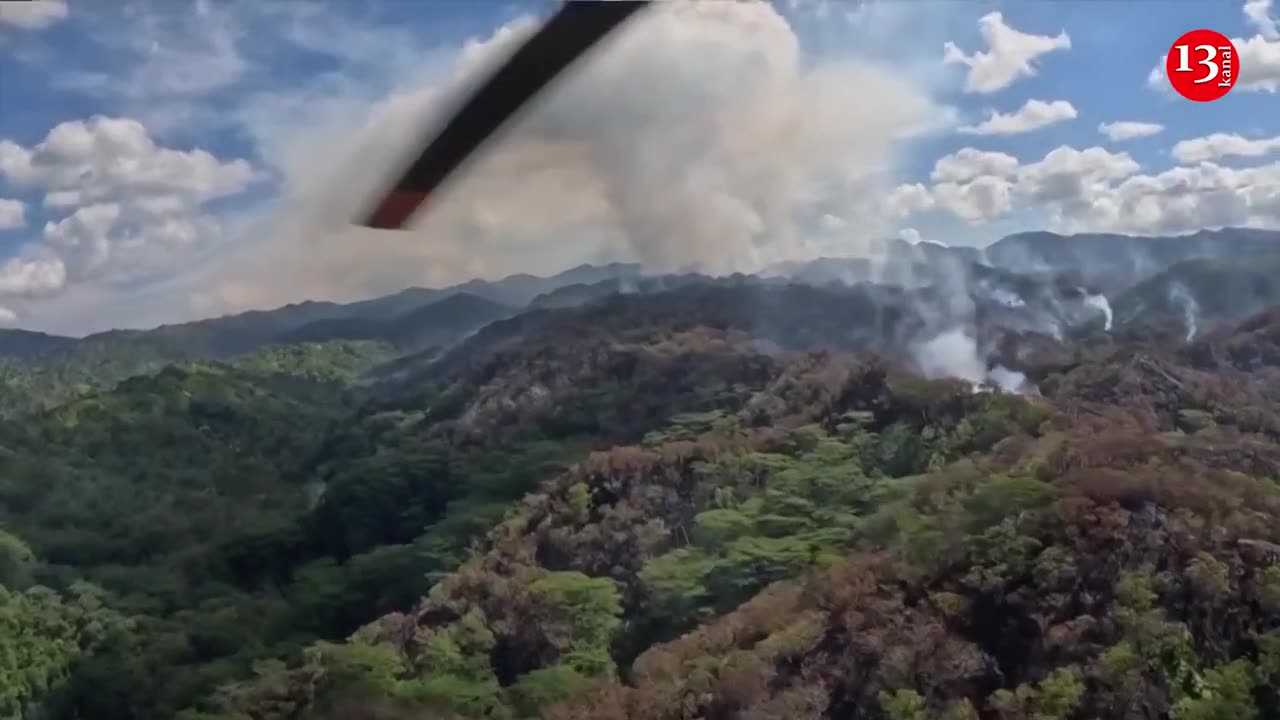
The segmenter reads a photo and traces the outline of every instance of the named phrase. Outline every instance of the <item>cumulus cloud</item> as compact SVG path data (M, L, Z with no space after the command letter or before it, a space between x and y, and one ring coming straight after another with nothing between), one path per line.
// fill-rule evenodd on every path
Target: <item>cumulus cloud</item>
M121 208L118 203L99 203L78 208L73 214L59 221L46 223L43 233L44 241L73 259L74 275L87 276L104 266L110 255L110 233L120 218Z
M6 307L0 306L0 326L13 326L19 318L16 312Z
M1061 146L1050 151L1041 161L1020 167L1017 173L1019 184L1038 196L1048 199L1055 199L1067 196L1080 196L1109 182L1126 178L1136 173L1141 167L1126 152L1115 153L1100 147L1092 147L1081 150L1068 146Z
M0 175L12 185L43 191L45 211L68 214L46 222L42 235L44 247L58 255L59 282L43 284L47 292L62 289L67 279L80 280L107 273L122 277L163 267L175 248L188 247L213 236L217 222L203 211L204 203L243 192L256 177L253 168L244 160L223 161L203 149L182 150L158 146L142 124L133 119L96 116L88 119L63 122L52 129L42 141L28 148L8 140L0 141Z
M1271 16L1272 6L1272 0L1246 0L1243 10L1248 22L1257 29L1259 35L1268 40L1280 40L1280 22L1275 18Z
M949 63L963 64L969 68L966 83L966 91L978 93L993 93L1008 87L1020 79L1036 75L1035 63L1038 58L1053 51L1069 49L1072 41L1064 30L1055 36L1037 35L1022 32L1006 24L1000 12L991 12L979 19L979 31L988 49L967 54L950 41L944 45L944 60Z
M1021 210L1043 214L1050 229L1066 232L1115 232L1145 234L1173 234L1226 226L1280 227L1280 162L1247 168L1229 168L1207 160L1153 174L1142 173L1139 164L1126 153L1115 153L1100 147L1079 149L1064 145L1047 153L1041 160L1011 167L1007 161L987 159L982 151L967 148L937 161L934 185L916 184L901 185L890 197L897 200L896 208L904 218L919 212L943 212L974 224L989 223Z
M349 227L350 218L406 152L406 142L456 100L457 92L534 27L530 20L518 20L464 47L447 82L406 86L377 104L361 126L325 125L307 138L294 137L277 156L288 194L276 221L260 231L279 241L229 269L200 300L206 308L265 303L305 296L348 296L531 269L552 271L585 257L630 257L660 271L696 265L714 271L753 269L774 260L816 251L810 228L820 217L823 233L853 252L858 242L893 230L892 219L878 200L891 189L901 150L913 137L942 128L951 114L931 100L922 83L890 64L854 57L813 63L801 57L799 40L786 20L768 2L660 3L609 40L489 147L407 232L378 232ZM313 152L316 146L337 137L357 148L351 157ZM279 267L288 267L298 284L279 283ZM271 271L272 283L258 277Z
M1258 91L1273 93L1280 89L1280 40L1271 39L1260 34L1246 39L1233 39L1239 55L1239 78L1233 90Z
M133 119L95 116L89 119L63 122L53 128L39 144L28 149L8 140L0 141L0 174L15 184L61 194L56 206L160 193L176 193L192 202L201 202L241 192L253 179L253 171L248 162L239 159L223 162L203 149L179 150L158 146L141 123Z
M931 173L931 179L937 182L946 182L961 183L982 175L1008 176L1018 169L1019 162L1017 158L1007 153L983 151L971 147L967 147L938 159Z
M1098 131L1113 142L1120 142L1154 135L1164 131L1164 126L1160 124L1136 121L1119 121L1099 124Z
M14 229L24 227L26 223L25 216L25 204L18 200L0 198L0 230Z
M37 30L45 28L64 20L68 15L68 8L65 0L34 0L24 1L0 0L0 24L27 30Z
M40 297L57 293L65 286L67 278L66 268L59 258L50 256L41 256L38 249L29 249L24 255L10 258L0 264L0 296Z
M1174 145L1171 153L1180 163L1191 164L1233 156L1238 157L1256 158L1280 151L1280 136L1269 138L1249 139L1237 134L1221 133L1214 133L1207 136L1180 141Z
M1176 167L1153 176L1136 175L1119 184L1111 198L1098 202L1077 223L1083 226L1115 227L1123 230L1160 233L1185 232L1206 228L1240 225L1280 227L1280 163L1242 169L1233 169L1206 162L1193 167Z
M934 184L913 183L900 185L889 194L887 205L896 217L903 218L922 211L942 210L973 225L982 225L1006 214L1012 209L1014 184L1011 177L1019 170L1019 160L1005 153L984 151L969 147L944 156L936 161L930 177Z
M1071 103L1065 100L1045 101L1030 98L1020 109L1010 113L989 112L987 119L977 125L961 127L958 132L979 135L1010 135L1031 132L1053 124L1068 121L1076 118L1079 114Z
M934 207L934 199L927 186L921 183L901 184L892 190L888 196L886 204L894 216L898 218L906 217L917 212L929 210Z
M935 185L931 190L933 205L947 211L973 225L983 224L1007 214L1012 206L1014 184L1007 179L994 176L981 176L964 183L945 182Z
M197 0L193 3L154 3L133 1L110 4L110 13L94 18L90 38L105 49L119 66L63 70L54 80L60 86L133 102L131 109L173 112L175 106L155 104L157 100L202 95L237 83L250 67L239 46L243 38L237 14L243 6L238 3ZM88 4L87 10L90 15L103 9ZM114 23L121 20L127 23L127 32ZM152 125L158 116L147 118Z

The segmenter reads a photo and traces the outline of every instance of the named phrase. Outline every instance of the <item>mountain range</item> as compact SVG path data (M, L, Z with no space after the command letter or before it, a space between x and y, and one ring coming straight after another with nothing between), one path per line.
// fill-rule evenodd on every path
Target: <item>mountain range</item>
M1280 232L1225 230L1173 238L1013 235L984 250L889 242L869 256L781 264L754 274L646 273L636 265L582 266L550 278L524 276L403 292L350 304L312 302L177 325L66 338L19 330L0 333L0 717L54 720L693 720L1265 720L1280 716Z
M768 306L767 294L785 286L844 287L839 314L848 315L843 343L884 350L922 343L953 326L975 335L990 335L993 329L1060 335L1086 328L1091 319L1122 333L1161 331L1190 337L1216 323L1238 319L1274 302L1280 292L1275 276L1280 231L1229 228L1169 238L1104 235L1061 236L1045 232L1012 234L983 249L890 240L867 258L826 258L776 264L755 274L714 277L697 273L650 275L637 264L582 265L550 277L516 275L495 281L476 280L440 289L411 288L386 296L345 304L312 301L146 330L115 330L76 339L20 330L0 330L0 360L16 367L33 366L74 380L70 385L97 386L181 360L233 358L268 346L300 342L367 341L389 345L388 355L405 355L445 347L491 323L529 310L569 308L624 294L651 295L693 286L716 287L741 294L744 307ZM44 400L53 401L66 396L54 390Z

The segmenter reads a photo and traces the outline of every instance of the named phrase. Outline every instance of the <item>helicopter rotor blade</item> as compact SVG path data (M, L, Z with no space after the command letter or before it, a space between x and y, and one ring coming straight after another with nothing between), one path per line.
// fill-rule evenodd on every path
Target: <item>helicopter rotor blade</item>
M399 229L440 185L504 124L508 121L535 95L571 64L638 10L649 4L650 0L569 0L473 93L395 182L380 195L373 207L359 222L363 226L380 229Z

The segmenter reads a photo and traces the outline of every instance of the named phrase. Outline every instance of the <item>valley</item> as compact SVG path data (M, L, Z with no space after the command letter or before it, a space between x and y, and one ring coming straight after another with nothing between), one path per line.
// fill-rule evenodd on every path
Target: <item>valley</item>
M550 278L523 276L405 292L348 304L312 302L165 327L65 338L18 330L0 330L0 638L0 717L183 720L378 718L1065 720L1096 718L1256 719L1280 717L1280 232L1230 228L1177 237L1014 235L982 250L893 241L872 257L782 264L751 275L647 274L637 265L582 266Z

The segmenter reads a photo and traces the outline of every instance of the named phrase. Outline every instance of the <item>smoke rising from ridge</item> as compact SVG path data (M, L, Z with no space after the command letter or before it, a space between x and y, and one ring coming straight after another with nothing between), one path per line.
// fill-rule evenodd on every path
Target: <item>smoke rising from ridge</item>
M918 369L928 377L961 379L974 385L975 389L985 385L993 385L1006 392L1023 392L1029 384L1025 375L1000 365L991 365L980 350L978 340L959 327L947 330L916 346L912 354Z
M261 251L228 274L227 287L278 295L249 300L258 305L304 296L339 298L523 272L548 274L585 260L634 259L659 272L695 266L710 272L750 271L777 260L832 251L858 255L869 238L887 234L893 222L882 201L893 185L900 156L912 139L950 124L954 113L931 100L925 83L900 66L860 57L807 57L787 20L768 2L659 3L591 52L439 193L407 232L377 232L349 226L350 218L427 127L439 121L461 91L533 30L533 20L515 21L464 48L448 81L407 87L377 104L363 126L317 120L315 131L291 141L282 168L292 200L261 233L277 238L265 262ZM272 267L291 267L289 281L258 282ZM346 155L304 151L320 144L352 148Z
M920 369L926 376L958 378L974 384L981 384L987 378L987 367L978 353L976 340L961 329L957 328L943 332L917 346L915 356Z
M1085 300L1085 304L1097 310L1102 313L1105 319L1104 331L1109 332L1112 330L1113 320L1113 312L1109 302L1105 296L1100 294L1091 294L1086 296Z
M1045 336L1061 343L1069 333L1087 332L1095 324L1108 333L1114 328L1114 312L1107 297L1074 284L1071 276L1058 273L1035 275L1011 273L987 261L986 255L968 255L937 247L886 244L887 257L868 265L869 280L905 288L899 299L915 321L907 326L905 342L884 339L885 346L904 348L913 365L925 376L959 378L972 383L994 385L1011 392L1035 392L1027 377L1008 365L1026 361L1019 351L1025 334Z
M348 118L314 122L316 129L288 142L278 162L291 200L263 234L282 240L255 250L207 299L206 312L276 304L302 297L340 300L389 292L411 285L441 286L476 277L492 278L520 271L547 275L579 262L634 258L655 272L694 267L713 273L756 270L777 261L825 252L867 260L860 280L886 281L930 295L911 306L925 327L915 337L894 339L919 347L930 370L1014 387L1021 381L992 361L994 351L974 334L986 299L961 259L935 255L925 243L894 248L930 265L928 272L891 257L881 238L891 236L887 202L899 160L912 140L951 123L953 113L930 98L926 84L899 65L886 66L867 58L806 58L795 33L775 7L763 2L661 3L589 54L432 199L409 232L382 232L353 227L349 222L428 126L437 125L464 91L536 27L532 19L517 20L464 47L444 81L410 84L373 105L366 121L354 128ZM1063 312L1053 311L1023 323L1060 337ZM1004 288L1001 296L1013 313L1032 314L1014 290ZM315 153L321 144L356 148L348 154Z
M1184 338L1185 342L1190 342L1194 339L1198 332L1200 309L1198 304L1190 291L1182 283L1176 282L1171 285L1169 292L1170 301L1182 309L1184 326L1186 333Z

